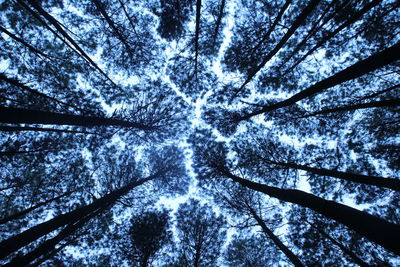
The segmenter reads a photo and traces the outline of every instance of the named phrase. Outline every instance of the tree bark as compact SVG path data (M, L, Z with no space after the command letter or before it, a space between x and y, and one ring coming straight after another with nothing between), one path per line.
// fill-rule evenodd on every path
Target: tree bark
M273 56L277 54L277 53L294 33L304 22L306 19L318 4L321 0L311 0L308 4L299 15L277 45L275 46L273 50L269 52L263 60L262 63L253 70L246 79L244 83L240 86L240 88L236 90L234 96L233 94L233 98L237 96L237 95L250 81L267 63Z
M116 190L101 198L96 200L92 203L82 207L78 208L73 211L62 214L47 221L30 228L19 234L17 234L0 243L0 260L12 253L27 245L41 237L63 226L77 222L89 214L104 206L109 206L115 203L114 202L134 188L141 185L146 182L156 178L159 173L139 180L131 183L121 188Z
M275 110L292 105L299 101L319 93L327 89L345 82L359 77L370 72L392 63L400 58L400 41L394 45L365 59L360 61L345 69L315 84L285 100L264 107L258 110L251 112L236 119L236 122L247 120L254 116L269 112Z
M295 189L283 189L254 182L241 178L231 173L223 167L220 167L219 170L224 176L250 189L266 194L279 200L296 204L310 209L318 213L345 225L371 241L380 245L398 255L400 255L400 243L397 241L400 240L400 226L386 221L367 213L333 201L323 199L314 195Z
M282 74L283 76L290 72L292 70L298 65L306 58L319 48L325 43L329 41L331 39L337 34L344 29L357 21L365 14L373 8L382 2L382 0L375 0L365 5L361 10L357 12L345 22L333 31L331 32L324 38L320 41L311 49L304 55L298 60L288 69Z
M292 163L279 162L275 161L265 160L273 164L290 168L295 169L302 170L319 175L324 176L334 177L342 180L364 184L371 185L379 187L391 189L400 192L400 179L380 177L376 176L357 174L326 169L309 167L309 166Z
M13 214L2 219L0 219L0 224L4 224L8 222L16 219L25 215L38 208L46 205L47 204L62 198L66 196L71 194L74 191L70 191L58 196L39 203L29 208L19 212Z
M294 266L299 267L304 267L304 266L298 257L284 244L282 242L268 227L262 219L262 218L258 216L254 209L249 206L248 205L248 210L249 210L253 217L257 222L267 236L267 237L271 239L274 243L285 255L293 264Z
M49 125L47 124L59 125L70 125L87 127L102 126L114 126L130 128L135 128L141 130L154 130L157 128L154 126L149 126L139 123L116 119L108 118L94 117L78 115L65 114L42 111L22 109L20 108L0 107L0 122L7 123L19 123L38 124L42 124Z
M356 110L360 109L364 109L380 107L390 107L399 106L400 104L400 99L391 99L389 100L373 101L373 102L350 105L333 108L327 109L323 109L319 111L311 113L298 117L299 118L304 118L313 117L317 115L324 115L332 113L342 112Z

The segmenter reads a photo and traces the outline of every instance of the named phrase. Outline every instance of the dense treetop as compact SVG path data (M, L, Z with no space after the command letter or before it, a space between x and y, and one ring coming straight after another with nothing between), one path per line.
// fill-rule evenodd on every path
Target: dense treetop
M247 266L398 266L400 261L400 122L400 1L396 0L208 0L151 0L147 1L107 0L0 0L0 263L9 266Z

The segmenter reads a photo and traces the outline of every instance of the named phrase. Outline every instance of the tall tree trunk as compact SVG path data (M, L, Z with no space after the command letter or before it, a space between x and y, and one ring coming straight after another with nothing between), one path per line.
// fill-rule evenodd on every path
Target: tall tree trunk
M89 221L105 210L105 208L100 208L83 218L75 222L69 224L56 235L56 236L45 241L41 244L35 249L21 257L17 257L12 260L7 264L3 266L13 267L14 266L26 266L35 260L45 256L50 253L54 250L56 245L66 238L74 234L77 230L81 228Z
M400 41L394 45L365 59L360 61L337 73L315 84L285 100L264 107L258 110L251 112L236 119L236 122L247 120L254 116L269 112L275 110L292 105L299 101L312 96L332 87L359 77L370 72L392 63L399 59L400 59Z
M333 201L327 200L299 190L293 189L283 189L254 182L241 178L229 172L226 168L221 166L217 169L225 176L247 188L266 194L279 200L296 204L310 209L318 213L345 225L371 241L376 243L393 252L400 256L400 243L397 241L400 240L400 226L386 221L367 213Z
M156 178L158 173L131 183L121 188L116 190L101 198L96 200L92 203L82 207L78 208L73 211L62 214L47 221L32 227L19 234L17 234L0 243L0 260L12 253L27 245L41 237L63 226L77 222L89 214L102 207L109 206L115 203L118 199L126 194L134 188L141 185L146 182Z
M0 73L0 80L2 80L12 85L22 89L34 95L36 95L44 98L62 105L74 108L76 108L75 106L65 103L53 97L51 97L32 88L22 83L15 78L12 78L8 77L2 73Z
M75 48L74 51L77 51L80 56L81 56L87 61L97 70L109 81L117 88L119 88L119 86L97 65L86 53L75 41L72 37L68 35L68 34L60 25L57 20L44 10L38 2L34 0L28 0L28 1L33 8L48 21L50 22L65 39L69 41L71 45ZM18 2L26 8L30 9L22 0L18 0ZM56 36L63 42L66 43L64 39L62 38L57 34Z
M248 209L252 215L264 232L285 255L293 264L294 266L299 267L304 267L304 266L298 257L284 244L282 242L267 226L263 220L258 215L252 207L248 206L247 207Z
M125 47L130 55L133 55L133 50L130 46L126 40L122 35L118 29L115 24L112 20L108 15L105 10L103 4L98 0L93 0L93 1L97 8L100 12L106 21L109 26L115 34L116 36L121 42Z
M19 212L13 214L6 217L2 219L0 219L0 224L4 224L8 222L24 216L34 210L40 207L47 205L47 204L62 198L66 196L71 194L74 191L69 191L65 193L58 196L39 203L31 207Z
M376 97L380 95L388 92L398 88L400 87L400 84L397 84L395 85L380 91L374 93L370 95L365 96L361 98L357 99L357 101L360 101Z
M233 96L233 98L237 96L237 95L250 81L268 62L285 44L288 40L300 26L304 23L307 18L318 4L321 0L311 0L308 4L299 15L277 45L276 45L274 49L268 53L259 66L256 67L248 76L245 81L240 87L240 88L236 90Z
M374 7L381 3L383 1L381 0L374 0L366 5L360 10L353 15L345 22L333 31L329 33L326 37L321 40L311 49L304 55L298 60L288 69L282 74L284 76L292 70L298 65L306 58L319 48L324 44L334 37L337 34L344 29L357 21L362 18L362 16L368 12Z
M256 45L251 49L251 55L253 55L256 50L266 41L268 40L271 34L281 19L283 15L292 2L292 0L286 0L284 4L280 10L279 11L272 24L269 28L267 32L263 35Z
M0 126L0 131L7 132L19 132L26 131L45 132L49 132L68 133L76 133L89 134L100 135L99 133L93 132L80 131L63 129L44 128L38 127L29 127L11 126Z
M370 266L370 265L366 263L361 259L353 252L349 249L339 242L337 241L328 234L318 227L315 226L310 223L311 222L306 221L311 227L315 229L321 234L328 239L334 244L337 246L347 255L357 264L363 267L367 267Z
M292 163L281 162L266 160L268 162L273 164L290 168L295 169L302 170L323 176L328 176L337 178L342 180L364 184L371 185L379 187L391 189L400 192L400 179L379 177L375 176L358 174L351 173L325 169L321 168L315 168L303 165Z
M34 47L22 39L15 35L10 32L6 29L0 25L0 32L2 32L6 34L11 38L20 43L26 47L32 52L42 57L44 57L48 59L50 59L50 57ZM0 75L2 75L1 73Z
M20 123L37 124L70 125L87 127L100 126L114 126L131 128L135 128L141 130L154 130L157 128L154 126L149 126L139 123L116 119L108 118L92 117L88 116L65 114L42 111L22 109L20 108L0 107L0 122L7 123Z
M216 21L215 28L212 39L213 41L213 47L215 47L216 41L218 37L218 35L221 25L222 19L224 12L226 0L221 0L218 16Z
M360 109L364 109L380 107L389 107L400 106L400 99L392 99L388 100L374 101L373 102L357 104L344 106L333 108L323 109L319 111L311 113L298 117L299 118L304 118L313 117L317 115L326 115L326 114L342 112L356 110Z

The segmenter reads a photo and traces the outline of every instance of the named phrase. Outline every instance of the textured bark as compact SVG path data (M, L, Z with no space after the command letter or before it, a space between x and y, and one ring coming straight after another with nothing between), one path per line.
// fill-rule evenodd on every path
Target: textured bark
M271 105L265 106L262 108L242 116L236 119L236 122L247 120L254 116L269 112L275 110L292 105L301 100L322 92L327 89L345 82L359 77L370 72L392 63L399 59L400 59L400 43L396 43L396 44L363 60L362 60L343 70L315 84L285 100L276 103Z
M237 89L233 97L237 97L236 96L250 81L268 62L272 57L278 53L278 52L285 44L294 33L305 21L310 14L318 4L321 0L311 0L295 20L291 26L279 42L274 48L274 49L267 54L260 65L255 68L248 76L245 81L241 86L239 89Z
M86 116L65 114L42 111L22 109L18 108L0 107L0 122L7 123L19 123L38 124L42 124L49 125L47 124L60 125L70 125L87 127L100 126L113 126L131 128L135 128L141 130L155 130L155 127L149 126L143 124L116 119L109 118L93 117Z
M25 215L38 208L46 205L52 202L62 198L71 194L74 191L70 191L58 196L39 203L29 208L19 212L13 214L2 219L0 219L0 224L4 224L8 222L19 218Z
M285 255L293 264L294 266L299 267L304 267L304 266L298 257L285 245L282 242L268 227L262 219L262 218L258 216L254 209L249 206L248 205L248 209L263 231Z
M400 240L400 226L386 221L362 211L350 207L333 201L327 200L299 190L291 189L283 189L254 182L241 178L229 172L225 168L221 167L219 170L228 178L250 189L263 193L280 200L296 204L310 209L318 213L345 225L371 241L380 245L398 255L400 255L400 243L397 241Z
M323 176L334 177L343 180L359 183L390 189L400 192L400 179L379 177L377 176L357 174L326 169L309 167L309 166L292 163L279 162L275 161L267 161L273 164L286 167L305 171Z
M47 221L37 225L19 234L13 236L5 240L0 243L0 260L12 253L27 245L45 235L61 227L78 222L80 220L100 208L107 206L109 207L117 201L121 197L134 188L141 185L146 182L156 178L157 174L151 176L131 183L119 189L112 192L88 205L78 208L73 211L62 214Z

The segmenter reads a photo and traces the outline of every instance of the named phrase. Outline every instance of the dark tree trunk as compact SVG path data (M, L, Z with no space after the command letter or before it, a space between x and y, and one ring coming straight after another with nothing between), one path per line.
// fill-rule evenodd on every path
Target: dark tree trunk
M0 260L12 253L27 245L41 237L61 227L75 223L98 209L106 206L108 207L115 203L120 198L134 188L141 185L146 182L156 178L158 174L156 174L131 183L119 189L112 192L88 205L78 208L73 211L62 214L50 220L37 225L19 234L15 235L0 243Z
M130 55L133 55L133 51L132 49L126 40L122 35L118 29L115 24L111 19L106 12L102 3L98 0L93 0L94 3L101 14L104 18L111 29L112 29L116 36L123 44L127 50Z
M358 20L362 18L363 15L382 2L382 0L375 0L365 5L362 9L357 12L345 22L333 31L331 32L324 38L320 41L311 49L304 55L298 60L296 61L294 65L293 65L282 74L283 76L290 72L292 70L298 65L306 58L319 48L325 43L329 41L331 39L337 34L344 29L354 23Z
M6 29L0 25L0 31L6 34L11 38L20 43L26 47L32 52L40 56L44 57L48 59L50 59L50 57L39 50L35 48L31 45L22 39L15 35L10 32ZM1 73L0 75L2 75Z
M17 257L12 260L7 264L3 266L13 267L14 266L26 266L33 261L40 258L45 256L50 253L54 250L56 245L66 238L73 235L77 230L81 228L89 221L106 209L104 208L100 208L85 217L81 219L76 222L69 224L54 237L50 239L45 241L41 244L35 249L21 257Z
M365 96L361 98L357 99L357 101L360 101L373 98L385 93L389 92L400 87L400 84L398 84L393 86L392 86L388 88L377 92L370 95Z
M363 267L367 267L370 266L370 265L366 263L361 259L353 252L349 249L339 242L337 241L328 234L318 227L317 227L313 225L307 221L307 222L311 227L315 229L321 234L328 239L334 244L337 246L347 255L357 264Z
M317 115L324 115L334 113L349 111L361 109L375 108L378 107L388 107L399 106L400 104L400 99L391 99L389 100L373 101L373 102L350 105L333 108L329 109L325 109L305 115L298 117L299 118L304 118L313 117Z
M32 0L28 0L28 1L35 10L54 26L57 30L65 39L69 41L71 45L75 48L74 51L77 51L79 55L83 57L85 60L91 64L91 66L98 70L101 74L117 88L119 88L111 78L92 60L80 46L76 43L72 37L68 35L68 34L60 25L58 21L43 9L37 1ZM30 10L31 10L22 0L18 0L18 2L26 8ZM56 36L63 42L67 44L69 46L66 41L57 34Z
M89 134L100 135L99 133L82 131L71 130L61 129L44 128L36 127L28 127L10 126L0 126L0 131L7 132L19 132L26 131L45 132L49 132L68 133L76 133Z
M71 194L74 191L70 191L63 194L53 198L39 203L29 208L19 212L13 214L2 219L0 219L0 224L4 224L8 222L19 218L23 216L40 207L47 205L47 204L62 198L66 196Z
M247 188L263 193L280 200L300 205L300 206L308 208L318 213L345 225L371 241L376 243L393 252L398 255L400 255L400 243L397 241L400 240L400 226L386 221L367 213L333 201L323 199L314 195L299 190L291 189L283 189L254 182L241 178L229 172L224 167L218 168L225 176Z
M277 45L275 47L272 51L269 52L263 60L261 64L254 69L249 75L239 89L238 88L233 96L234 97L238 96L237 95L247 84L267 63L285 44L288 40L294 33L305 21L310 14L318 4L321 0L311 0L308 4L299 15Z
M152 126L148 126L143 124L116 119L108 118L92 117L86 116L65 114L42 111L22 109L20 108L0 107L0 122L7 123L18 123L39 124L66 125L70 125L87 127L100 126L114 126L121 127L134 128L142 130L154 130L157 128Z
M270 35L277 25L281 19L283 15L289 6L292 2L292 0L286 0L286 1L278 13L278 14L275 18L273 23L272 24L269 28L267 32L263 35L259 41L251 50L251 55L253 55L256 50L266 41L268 40Z
M216 41L218 37L218 35L220 28L224 11L225 7L226 0L221 0L218 16L216 21L214 33L212 38L213 42L213 47L215 47Z
M280 162L265 160L273 164L286 167L305 171L323 176L334 177L343 180L380 187L394 190L400 192L400 179L379 177L375 176L358 174L351 173L325 169L319 168L315 168L303 165L291 163Z
M399 59L400 59L400 43L396 43L396 44L363 60L362 60L343 70L317 83L285 100L276 103L268 106L265 106L259 110L247 114L236 119L236 122L247 120L254 116L269 112L275 110L292 105L299 101L319 93L327 89L345 82L359 77L370 72L392 63Z
M262 218L258 216L254 209L249 206L248 205L248 209L252 215L264 232L274 243L286 256L296 267L304 267L304 266L300 260L287 246L283 244L281 240L270 230L262 219Z

